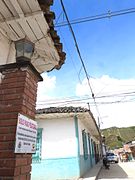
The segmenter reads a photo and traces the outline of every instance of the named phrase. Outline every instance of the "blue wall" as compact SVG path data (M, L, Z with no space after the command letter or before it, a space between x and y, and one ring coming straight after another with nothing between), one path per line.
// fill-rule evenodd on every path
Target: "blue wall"
M85 173L86 172L91 168L90 161L89 157L86 161L84 158L84 156L80 156L80 176L83 176Z
M94 154L90 154L92 155L88 155L88 159L85 159L83 155L80 155L79 161L80 171L80 177L81 177L89 170L95 165L95 158Z
M88 150L90 147L90 151L88 151L92 153L90 154L88 154L88 158L86 158L88 159L84 158L84 155L80 155L80 151L79 136L78 121L77 116L74 117L75 125L75 130L77 142L78 147L78 151L79 167L80 177L84 175L88 170L92 168L95 164L94 148L93 142L92 142L90 138L88 142L88 139L87 140L87 146ZM88 136L86 137L88 138Z
M41 162L39 163L33 163L32 166L32 173L31 180L64 180L64 179L67 180L67 179L69 180L74 178L78 178L80 175L79 171L79 167L78 158L76 157L71 157L73 158L69 158L53 159L49 159L41 160Z
M32 165L32 169L31 180L69 180L76 179L80 177L86 173L95 163L94 150L93 142L90 139L90 142L88 146L91 150L91 156L88 154L87 160L85 157L84 159L84 155L80 155L79 133L78 126L78 120L76 116L74 118L75 127L75 131L77 147L76 152L77 150L77 156L75 157L62 158L50 159L39 159L42 161L37 162L37 163L33 161Z

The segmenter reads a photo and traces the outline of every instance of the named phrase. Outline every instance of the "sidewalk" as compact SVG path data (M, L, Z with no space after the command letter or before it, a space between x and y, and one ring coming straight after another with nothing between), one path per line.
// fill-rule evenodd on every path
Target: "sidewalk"
M91 169L81 178L78 180L96 180L99 173L102 167L102 161L101 161L97 164Z

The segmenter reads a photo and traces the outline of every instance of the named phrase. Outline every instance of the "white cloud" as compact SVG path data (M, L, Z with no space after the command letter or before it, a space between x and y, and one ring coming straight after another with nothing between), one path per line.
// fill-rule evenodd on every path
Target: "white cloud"
M105 128L115 126L121 127L125 127L134 125L135 127L135 93L133 94L128 94L135 91L135 79L118 79L112 78L106 75L103 76L95 79L91 78L90 79L91 86L95 96L95 101L96 99L98 109L100 113L101 118L99 122L103 122L103 124L101 123L101 128ZM76 91L76 95L78 96L82 96L91 95L90 89L89 87L86 79L84 79L82 83L83 84L77 84ZM89 100L90 104L91 110L96 120L99 115L96 108L96 107L92 105L93 101L94 100ZM104 96L104 98L100 97Z
M56 77L54 76L51 77L47 75L49 74L46 73L42 74L43 80L43 81L38 83L37 99L37 104L41 103L41 101L43 105L44 103L47 99L51 99L52 97L48 94L50 94L55 90L56 84Z
M90 83L95 96L95 98L99 112L101 117L100 121L101 125L101 128L105 128L114 126L123 127L135 125L135 93L130 94L128 93L135 92L135 79L118 79L112 78L107 75L105 75L99 78L90 78ZM99 114L98 115L97 110L95 107L94 102L91 97L91 94L90 89L87 82L87 79L84 79L81 84L77 84L76 89L76 95L78 96L77 100L80 96L80 101L74 101L74 99L64 97L66 98L62 99L59 97L55 97L54 94L56 95L55 91L56 85L56 77L54 76L50 77L46 72L43 76L44 81L39 83L38 87L37 108L41 108L51 106L71 106L69 105L78 106L83 106L88 107L87 103L89 102L90 104L90 108L96 120L97 121ZM81 99L86 99L82 101ZM89 97L92 99L88 99Z

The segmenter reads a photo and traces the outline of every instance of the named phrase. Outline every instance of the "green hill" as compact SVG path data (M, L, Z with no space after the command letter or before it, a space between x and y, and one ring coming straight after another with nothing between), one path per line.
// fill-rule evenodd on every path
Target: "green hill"
M105 129L102 130L102 134L105 136L106 142L105 140L106 145L110 147L110 149L113 149L122 147L124 143L128 142L129 141L135 140L135 126L131 126L133 127L122 127L124 128L113 127Z

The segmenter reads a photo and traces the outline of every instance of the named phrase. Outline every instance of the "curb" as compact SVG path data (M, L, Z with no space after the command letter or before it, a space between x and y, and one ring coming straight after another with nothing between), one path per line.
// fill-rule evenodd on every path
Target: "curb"
M97 164L91 169L84 174L83 177L79 178L79 180L97 180L100 172L102 168L102 163L100 162Z
M100 171L101 171L103 166L101 166L99 170L95 179L96 180L98 180L98 175L99 177Z

